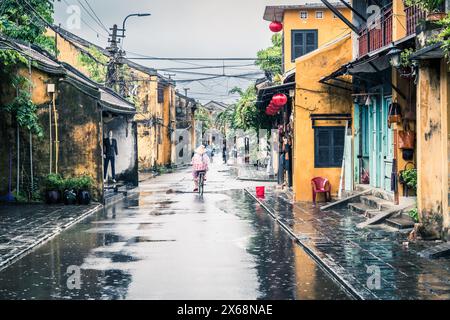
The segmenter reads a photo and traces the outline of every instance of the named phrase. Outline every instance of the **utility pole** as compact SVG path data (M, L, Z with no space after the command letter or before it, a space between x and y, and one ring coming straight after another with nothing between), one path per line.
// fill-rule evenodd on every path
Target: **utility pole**
M123 87L118 90L117 85L119 82L119 69L120 61L122 57L122 53L119 48L118 45L120 42L117 25L115 24L110 30L112 31L111 38L108 39L109 45L106 50L110 53L110 61L108 62L106 79L105 83L107 87L111 88L115 91L123 91Z

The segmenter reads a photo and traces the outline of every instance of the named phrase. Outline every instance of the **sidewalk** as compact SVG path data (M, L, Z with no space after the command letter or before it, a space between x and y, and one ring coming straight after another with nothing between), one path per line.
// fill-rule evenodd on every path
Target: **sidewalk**
M407 299L423 300L434 299L450 299L450 258L431 260L419 257L418 252L435 245L434 243L420 241L413 243L409 243L409 247L404 247L403 243L408 236L379 226L374 226L367 229L357 229L356 224L366 221L364 217L346 210L321 211L310 203L303 203L293 204L283 193L268 189L264 199L257 198L254 190L246 190L250 195L264 207L281 226L289 232L308 253L334 277L359 299L384 299L388 300ZM381 287L373 288L371 280L372 273L368 272L374 268L378 267L381 273Z
M0 205L0 271L34 248L53 237L65 229L78 222L101 208L102 204L92 204L88 206L72 206L56 205L52 206L46 205L27 205L3 204Z

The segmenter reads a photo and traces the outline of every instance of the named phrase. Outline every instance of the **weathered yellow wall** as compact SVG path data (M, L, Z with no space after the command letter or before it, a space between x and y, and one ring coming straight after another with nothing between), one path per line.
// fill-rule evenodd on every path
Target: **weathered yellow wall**
M175 94L173 85L169 85L164 88L164 103L162 107L162 112L163 126L161 130L162 136L162 143L161 147L162 151L159 158L161 164L166 165L171 164L172 160L172 148L173 144L171 138L171 132L175 129L174 125L175 115Z
M419 78L417 90L418 97L417 110L417 125L418 153L417 157L418 179L418 205L420 221L423 226L421 230L423 236L433 238L441 237L442 230L449 227L448 204L448 160L447 149L448 137L447 120L448 98L448 67L445 61L435 61L431 60L422 62L419 69Z
M396 1L394 0L392 5L393 13L393 38L392 36L393 41L396 41L406 36L406 15L404 9L405 9L404 2L402 1Z
M80 63L79 58L81 53L80 48L69 42L60 36L56 33L52 31L48 31L47 34L55 37L57 42L58 55L57 57L59 61L65 62L71 65L80 71L87 76L90 76L88 70ZM89 48L85 48L86 50Z
M155 117L161 120L164 125L167 125L169 120L169 108L173 108L173 118L174 116L174 102L168 103L170 94L165 91L165 100L164 104L157 102L157 93L158 83L160 80L157 76L151 75L130 67L130 70L139 81L138 84L136 106L138 113L134 118L138 123L138 157L140 170L149 170L154 164L163 165L170 164L171 160L171 143L168 138L167 129L162 126L158 131L158 125L154 124L153 127L149 125L150 119ZM67 41L59 35L57 39L59 53L58 56L59 60L70 64L88 76L90 76L89 71L79 62L79 56L81 53L80 48ZM144 104L148 105L147 112L144 112ZM161 135L160 144L157 136L160 131ZM170 90L174 90L172 85ZM53 35L55 33L48 31Z
M392 84L396 86L404 95L409 96L409 90L415 90L414 85L409 89L409 80L401 77L399 72L394 68L392 68ZM404 170L407 163L411 162L416 165L417 150L417 146L416 146L414 155L414 159L411 161L405 161L402 155L402 151L397 145L397 171L398 175L402 170ZM408 105L407 100L400 95L393 89L392 92L392 101L397 101L401 107L402 111L403 119L404 121L404 117L408 111ZM403 131L404 129L402 124L393 124L392 129L397 129L397 132ZM416 121L409 121L409 126L410 130L416 132ZM403 185L399 183L398 185L400 197L404 194ZM409 196L413 195L413 191L409 189ZM411 92L411 97L414 97L415 93ZM411 106L412 110L414 113L414 106ZM408 165L408 169L412 167L411 165Z
M283 19L284 29L283 33L284 39L284 61L285 71L295 68L295 62L292 61L291 50L292 41L291 38L291 30L314 29L318 29L318 48L334 39L339 37L351 31L339 18L333 18L333 13L325 8L322 9L312 9L308 10L308 19L300 19L300 10L286 10ZM348 9L340 9L340 11L347 19L351 20L351 11ZM323 19L316 19L315 14L316 11L323 11L324 13Z
M352 59L352 49L351 36L347 35L338 42L326 45L319 50L297 59L296 64L296 86L294 127L295 133L294 143L293 176L293 187L296 201L312 201L311 184L311 179L320 176L329 179L332 187L332 194L336 194L339 184L341 168L314 168L314 131L310 117L311 114L343 113L351 113L352 105L351 92L333 88L322 84L318 81ZM316 124L330 126L334 125L345 126L345 122L326 122L322 121Z

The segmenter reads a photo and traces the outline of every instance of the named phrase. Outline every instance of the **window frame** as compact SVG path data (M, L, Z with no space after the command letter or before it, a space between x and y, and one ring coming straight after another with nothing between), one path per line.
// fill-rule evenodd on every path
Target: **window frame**
M316 11L315 12L315 17L316 19L324 19L324 15L325 15L324 11L320 10ZM319 18L318 15L320 13L321 13L321 17Z
M342 131L342 135L345 136L345 126L315 126L314 129L314 168L341 168L342 164L343 155L345 151L345 137L342 145L334 145L334 131ZM318 135L321 130L327 130L329 136L330 142L328 148L328 161L319 161L319 144ZM338 160L333 162L334 158L333 154L336 148L341 148L343 151L342 156Z
M296 59L313 51L317 49L318 47L318 29L293 29L295 30L291 30L291 62L295 62ZM305 38L303 41L303 45L305 46L305 52L301 55L296 57L294 53L295 53L294 48L299 46L295 44L295 34L297 33L303 33L303 34ZM310 51L306 52L306 46L307 48L306 41L306 35L309 33L314 33L315 41L314 49Z
M309 14L308 11L303 10L299 12L299 16L301 20L307 20L309 18ZM302 14L306 14L306 17L302 17Z

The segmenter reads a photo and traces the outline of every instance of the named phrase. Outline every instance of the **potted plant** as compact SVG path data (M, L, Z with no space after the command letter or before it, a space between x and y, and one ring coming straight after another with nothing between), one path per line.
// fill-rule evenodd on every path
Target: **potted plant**
M444 19L446 16L446 14L443 7L445 0L405 0L405 5L408 6L417 6L421 9L427 12L427 16L426 20L429 21L438 21Z
M414 53L414 49L410 48L408 48L403 50L400 54L400 72L402 77L404 77L408 78L413 76L414 74L414 65L410 58L413 53Z
M84 175L78 178L78 203L82 205L86 205L90 204L91 200L91 192L93 185L93 180L90 176L86 175Z
M61 198L61 190L63 186L63 181L62 177L58 174L56 174L52 173L52 174L47 175L44 181L44 189L45 187L44 193L47 205L48 204L55 204L60 202Z
M409 189L415 191L416 193L417 187L417 169L413 168L409 169L406 169L402 171L401 170L400 178L400 182Z
M76 178L69 178L65 180L64 179L64 184L63 201L65 205L72 205L76 204L77 200L78 179Z

